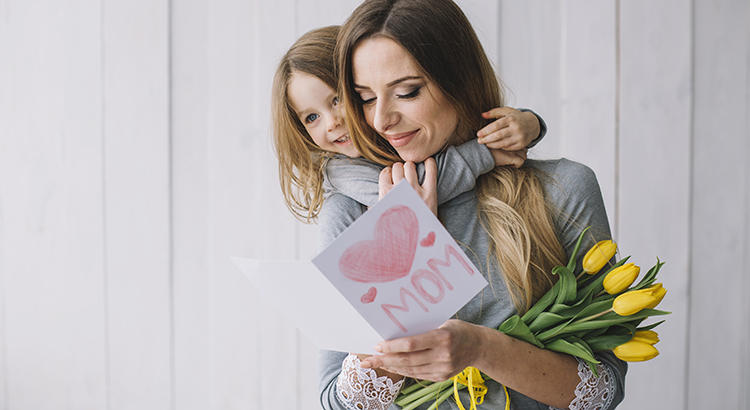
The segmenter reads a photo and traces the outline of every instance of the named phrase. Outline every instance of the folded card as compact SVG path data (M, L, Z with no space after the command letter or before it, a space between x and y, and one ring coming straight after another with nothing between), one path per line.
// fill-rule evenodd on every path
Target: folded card
M487 285L483 276L418 195L406 181L402 181L374 206L361 216L312 261L263 261L241 258L232 258L262 294L320 348L373 354L373 347L381 341L428 332L440 326Z

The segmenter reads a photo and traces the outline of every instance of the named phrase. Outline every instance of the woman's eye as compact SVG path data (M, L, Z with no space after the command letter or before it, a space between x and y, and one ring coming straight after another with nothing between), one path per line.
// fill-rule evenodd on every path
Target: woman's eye
M367 98L366 98L361 95L360 96L360 102L364 105L370 104L370 103L374 102L376 98L375 97Z
M398 95L398 98L403 99L411 99L417 97L420 93L422 87L416 87L415 89L407 94L403 95Z
M305 118L305 122L307 123L311 123L318 119L320 117L319 114L316 114L314 113L309 115Z

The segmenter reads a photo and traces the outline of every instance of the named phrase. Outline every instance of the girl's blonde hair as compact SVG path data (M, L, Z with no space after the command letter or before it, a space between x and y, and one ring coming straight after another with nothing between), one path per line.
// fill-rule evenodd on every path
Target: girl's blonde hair
M299 38L281 59L274 78L272 93L272 117L274 146L279 162L279 175L281 188L287 206L294 215L303 222L310 223L316 219L323 201L322 172L325 161L331 154L317 146L305 128L290 103L287 92L293 73L304 73L316 77L334 90L338 89L334 63L334 48L340 26L329 26L310 31Z
M504 105L504 90L470 23L458 6L449 0L368 0L357 8L342 27L337 41L336 60L340 71L339 84L351 137L360 153L368 159L387 165L400 160L396 151L366 123L359 96L354 89L352 66L352 51L360 41L377 37L389 38L402 46L413 58L424 75L436 84L457 111L459 118L457 131L448 145L458 145L473 138L473 133L488 123L478 113ZM493 171L480 177L477 182L478 211L480 219L490 238L490 252L500 267L514 303L519 311L524 312L552 286L551 268L564 262L565 252L558 240L538 172L532 167L513 168L497 166Z

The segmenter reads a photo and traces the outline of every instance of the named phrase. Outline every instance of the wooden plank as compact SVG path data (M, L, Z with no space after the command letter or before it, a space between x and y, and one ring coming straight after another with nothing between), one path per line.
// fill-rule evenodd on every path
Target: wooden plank
M695 51L693 139L693 198L691 256L691 285L689 367L686 409L697 409L703 407L738 409L747 407L747 334L748 312L742 301L747 299L747 264L740 270L737 257L748 249L747 223L748 173L747 157L748 69L748 3L743 1L719 1L715 2L695 2L694 47ZM719 322L720 328L709 332L707 324Z
M171 50L172 66L171 75L172 117L172 184L173 200L172 207L174 254L173 300L174 306L174 407L178 410L200 410L212 408L209 394L210 376L210 351L211 335L209 285L210 281L209 260L209 217L208 116L209 99L208 78L208 0L195 0L187 2L172 2Z
M356 7L363 2L359 0L327 0L323 1L317 0L298 0L296 10L295 19L297 22L297 29L293 41L306 32L316 28L332 25L341 25Z
M259 1L255 42L255 89L254 114L260 119L254 124L255 144L253 155L256 169L253 175L254 201L247 215L251 217L252 223L265 234L252 237L253 245L264 258L279 259L296 259L300 253L294 243L297 221L291 215L284 205L278 180L277 163L271 142L270 117L271 86L278 62L293 40L295 26L292 18L295 2L291 0L272 2ZM293 369L295 375L300 373L301 349L296 328L282 315L274 309L267 309L261 317L260 330L259 372L263 375L286 374ZM299 377L290 377L281 384L275 377L262 377L260 383L262 392L257 408L283 408L294 409L301 405L306 409L318 401L303 403L299 400L302 390ZM269 15L280 16L274 22L261 17ZM264 301L261 306L273 306ZM288 394L291 390L297 394Z
M101 125L101 71L99 4L90 1L29 3L15 0L3 4L3 17L0 21L0 117L0 252L0 271L3 277L2 328L3 334L1 408L63 409L98 409L106 405L103 275Z
M468 18L478 36L489 59L497 68L499 58L498 56L500 39L499 34L500 29L499 20L499 14L500 6L499 2L489 2L481 0L456 0L457 3Z
M644 271L654 264L657 256L666 263L659 276L670 293L659 308L674 312L658 330L660 336L660 356L652 362L631 364L628 374L626 399L622 407L626 409L655 408L683 408L686 404L683 376L688 368L685 361L690 253L690 189L692 95L691 90L691 9L683 1L662 2L634 1L621 2L620 22L621 26L621 57L619 171L619 239L622 255L633 255L632 261L641 266ZM709 407L726 408L712 401ZM654 318L645 323L657 322Z
M171 409L173 392L172 375L171 268L169 77L169 1L141 1L129 2L109 1L104 4L104 18L105 151L106 253L110 378L109 409Z
M616 152L616 23L616 12L615 1L585 0L586 1L565 2L562 7L561 74L561 96L562 106L560 128L560 155L584 163L595 171L599 181L613 234L617 236L615 221L617 212L615 192Z
M546 121L548 132L544 140L528 154L532 158L560 158L561 132L561 39L562 22L561 17L561 2L522 2L501 0L499 14L499 48L498 72L509 91L507 101L509 106L533 109Z

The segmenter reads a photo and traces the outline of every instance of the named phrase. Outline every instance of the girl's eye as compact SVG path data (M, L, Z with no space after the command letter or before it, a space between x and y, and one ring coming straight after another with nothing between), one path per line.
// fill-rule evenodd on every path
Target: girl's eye
M319 114L314 113L309 115L305 118L305 122L307 123L311 123L318 119L320 117Z
M422 87L420 86L418 87L417 87L412 91L407 94L403 95L396 95L401 99L409 99L416 98L420 93Z
M333 101L333 105L334 107L338 105L339 103L339 97L337 96L335 97L334 97Z

